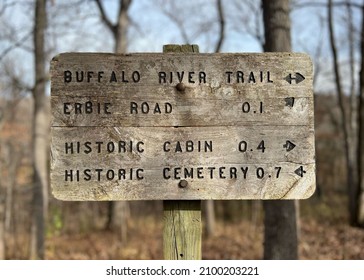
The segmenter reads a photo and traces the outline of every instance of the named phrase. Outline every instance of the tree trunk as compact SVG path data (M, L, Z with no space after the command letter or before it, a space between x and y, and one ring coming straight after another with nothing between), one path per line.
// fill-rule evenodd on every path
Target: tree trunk
M205 203L205 211L206 229L206 233L207 237L211 237L215 235L215 223L216 225L215 216L215 204L213 200L207 200Z
M205 210L206 230L206 234L209 238L210 237L214 236L215 232L215 227L216 223L215 216L215 203L213 200L209 200L205 202ZM216 3L216 7L218 15L219 25L219 33L218 40L215 47L215 52L217 53L221 51L222 45L225 39L225 18L223 9L222 0L217 0Z
M362 16L361 39L361 59L360 82L360 88L359 111L359 166L358 171L359 169L359 186L360 184L358 199L358 224L360 227L364 227L364 6L363 4L362 12Z
M5 219L4 215L5 209L5 198L2 191L1 186L0 187L0 228L0 260L4 260L5 258Z
M114 38L115 48L114 47L115 53L126 53L128 41L127 40L127 33L129 26L129 20L128 11L131 5L132 0L119 0L119 11L117 21L118 22L114 25L107 16L103 7L101 0L95 0L101 16L103 23L108 27ZM111 201L108 205L108 213L107 218L108 218L106 227L110 229L112 228L116 229L120 229L120 239L123 243L127 242L127 238L128 222L130 214L130 206L127 201L123 201L115 202Z
M356 226L358 222L358 184L357 175L355 171L357 159L356 156L356 152L357 150L355 142L353 139L353 132L351 131L349 121L348 123L349 116L347 108L345 105L345 98L342 86L341 81L338 57L337 51L335 43L334 33L333 26L333 15L332 0L328 0L328 21L329 29L330 45L332 53L334 64L335 81L338 98L339 106L341 114L342 124L342 129L344 137L344 147L346 164L348 196L349 198L349 217L351 225Z
M45 65L44 36L46 25L46 0L37 0L35 4L35 13L34 38L34 49L35 83L33 91L34 106L33 125L33 133L32 137L33 143L33 200L31 236L31 259L44 259L44 239L45 219L47 211L48 185L48 168L49 122L47 114L47 99L45 93L45 84L46 80Z
M296 210L294 201L286 200L288 201L263 201L263 205L265 213L264 225L265 225L264 259L298 259L298 253L297 227L296 218ZM262 0L265 35L265 39L264 52L287 52L291 51L290 22L290 0Z

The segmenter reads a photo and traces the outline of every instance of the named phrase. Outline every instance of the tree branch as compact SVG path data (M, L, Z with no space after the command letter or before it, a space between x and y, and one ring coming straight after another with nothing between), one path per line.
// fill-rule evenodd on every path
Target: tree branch
M302 3L293 4L292 7L292 8L297 9L301 8L314 7L326 7L327 5L326 3L318 2L306 2ZM332 2L331 6L348 6L361 9L364 7L364 5L361 5L357 3L355 3L344 1L340 1L338 2Z
M98 8L101 16L102 21L103 21L113 34L114 32L115 34L117 26L113 24L112 23L108 17L107 16L104 9L102 4L100 0L94 0L97 5Z
M16 42L12 45L5 49L0 55L0 61L2 61L6 56L6 55L14 49L22 46L23 43L31 37L33 31L30 31L21 38Z
M217 0L217 7L219 18L219 24L220 30L219 35L219 39L216 46L215 50L216 54L218 52L220 52L225 36L225 20L223 11L222 2L221 0Z

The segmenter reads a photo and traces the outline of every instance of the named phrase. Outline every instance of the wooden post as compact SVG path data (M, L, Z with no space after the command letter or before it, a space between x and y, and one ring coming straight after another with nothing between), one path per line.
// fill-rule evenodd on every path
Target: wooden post
M182 200L178 201L172 200L169 201L165 200L163 204L164 210L163 250L164 254L164 259L169 260L201 260L201 238L202 234L201 215L201 200ZM171 52L199 52L198 45L166 45L162 48L164 53Z

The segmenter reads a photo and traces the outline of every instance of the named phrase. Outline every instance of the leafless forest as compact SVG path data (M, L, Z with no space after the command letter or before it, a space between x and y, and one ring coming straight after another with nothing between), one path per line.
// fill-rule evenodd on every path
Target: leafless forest
M49 67L51 58L62 52L162 52L164 44L198 44L201 52L246 52L252 41L258 52L306 52L311 56L314 66L315 136L317 184L315 193L310 199L298 201L202 201L202 259L364 259L364 149L364 0L327 0L317 1L295 0L242 0L151 1L137 0L0 0L0 253L1 259L163 259L163 201L109 202L67 202L56 200L51 193L49 174L50 170L50 81ZM300 29L312 22L317 22L309 37L300 36Z

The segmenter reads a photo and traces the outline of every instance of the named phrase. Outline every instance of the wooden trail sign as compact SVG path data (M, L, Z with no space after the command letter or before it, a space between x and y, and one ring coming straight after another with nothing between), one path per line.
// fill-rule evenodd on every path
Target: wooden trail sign
M312 64L308 55L291 53L242 54L215 54L171 53L131 54L67 53L56 56L51 63L51 100L52 108L51 183L54 196L64 200L154 200L235 199L298 199L310 197L315 188L315 167Z

